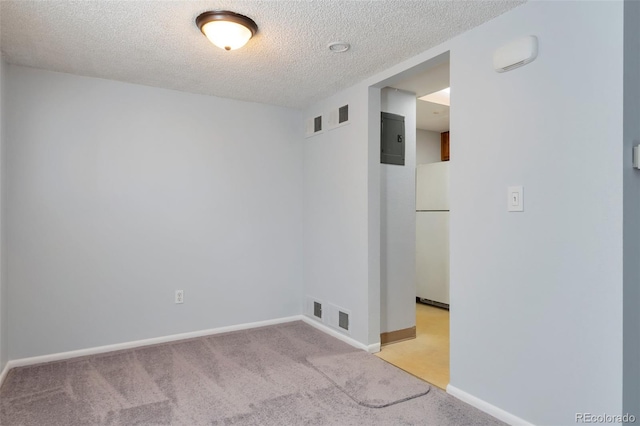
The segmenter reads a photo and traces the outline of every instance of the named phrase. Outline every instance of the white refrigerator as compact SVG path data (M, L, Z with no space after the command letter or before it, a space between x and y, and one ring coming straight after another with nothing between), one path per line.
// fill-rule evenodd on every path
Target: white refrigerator
M417 165L416 182L416 277L417 297L438 304L449 305L449 161Z

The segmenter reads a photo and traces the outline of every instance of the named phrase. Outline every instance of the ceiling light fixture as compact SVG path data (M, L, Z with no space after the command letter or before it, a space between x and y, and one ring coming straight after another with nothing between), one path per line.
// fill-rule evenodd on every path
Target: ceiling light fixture
M227 51L237 49L245 45L258 30L257 24L251 19L245 16L229 11L210 11L200 14L196 19L196 24L203 34L215 45Z
M333 42L328 45L329 50L334 53L340 53L345 52L350 49L350 44L345 42Z

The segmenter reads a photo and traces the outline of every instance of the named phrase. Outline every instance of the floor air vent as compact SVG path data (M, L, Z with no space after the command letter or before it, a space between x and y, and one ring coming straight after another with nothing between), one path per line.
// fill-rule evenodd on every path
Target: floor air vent
M346 312L339 311L339 317L338 326L341 328L345 330L349 330L349 316Z

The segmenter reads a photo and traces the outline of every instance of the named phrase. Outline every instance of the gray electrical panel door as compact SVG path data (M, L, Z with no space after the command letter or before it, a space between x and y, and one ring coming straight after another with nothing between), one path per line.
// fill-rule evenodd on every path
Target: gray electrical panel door
M405 165L405 129L404 116L383 112L381 114L381 163L399 165Z

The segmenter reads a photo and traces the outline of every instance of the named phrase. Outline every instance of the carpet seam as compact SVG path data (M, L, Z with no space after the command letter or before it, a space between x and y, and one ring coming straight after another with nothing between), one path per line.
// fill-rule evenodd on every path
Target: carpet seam
M391 406L417 398L421 397L427 394L431 391L431 387L424 392L419 394L406 397L402 399L398 400L382 405L367 404L358 400L350 394L326 374L310 362L307 359L307 363L315 370L323 376L333 384L337 388L348 397L359 405L364 407L377 409Z

